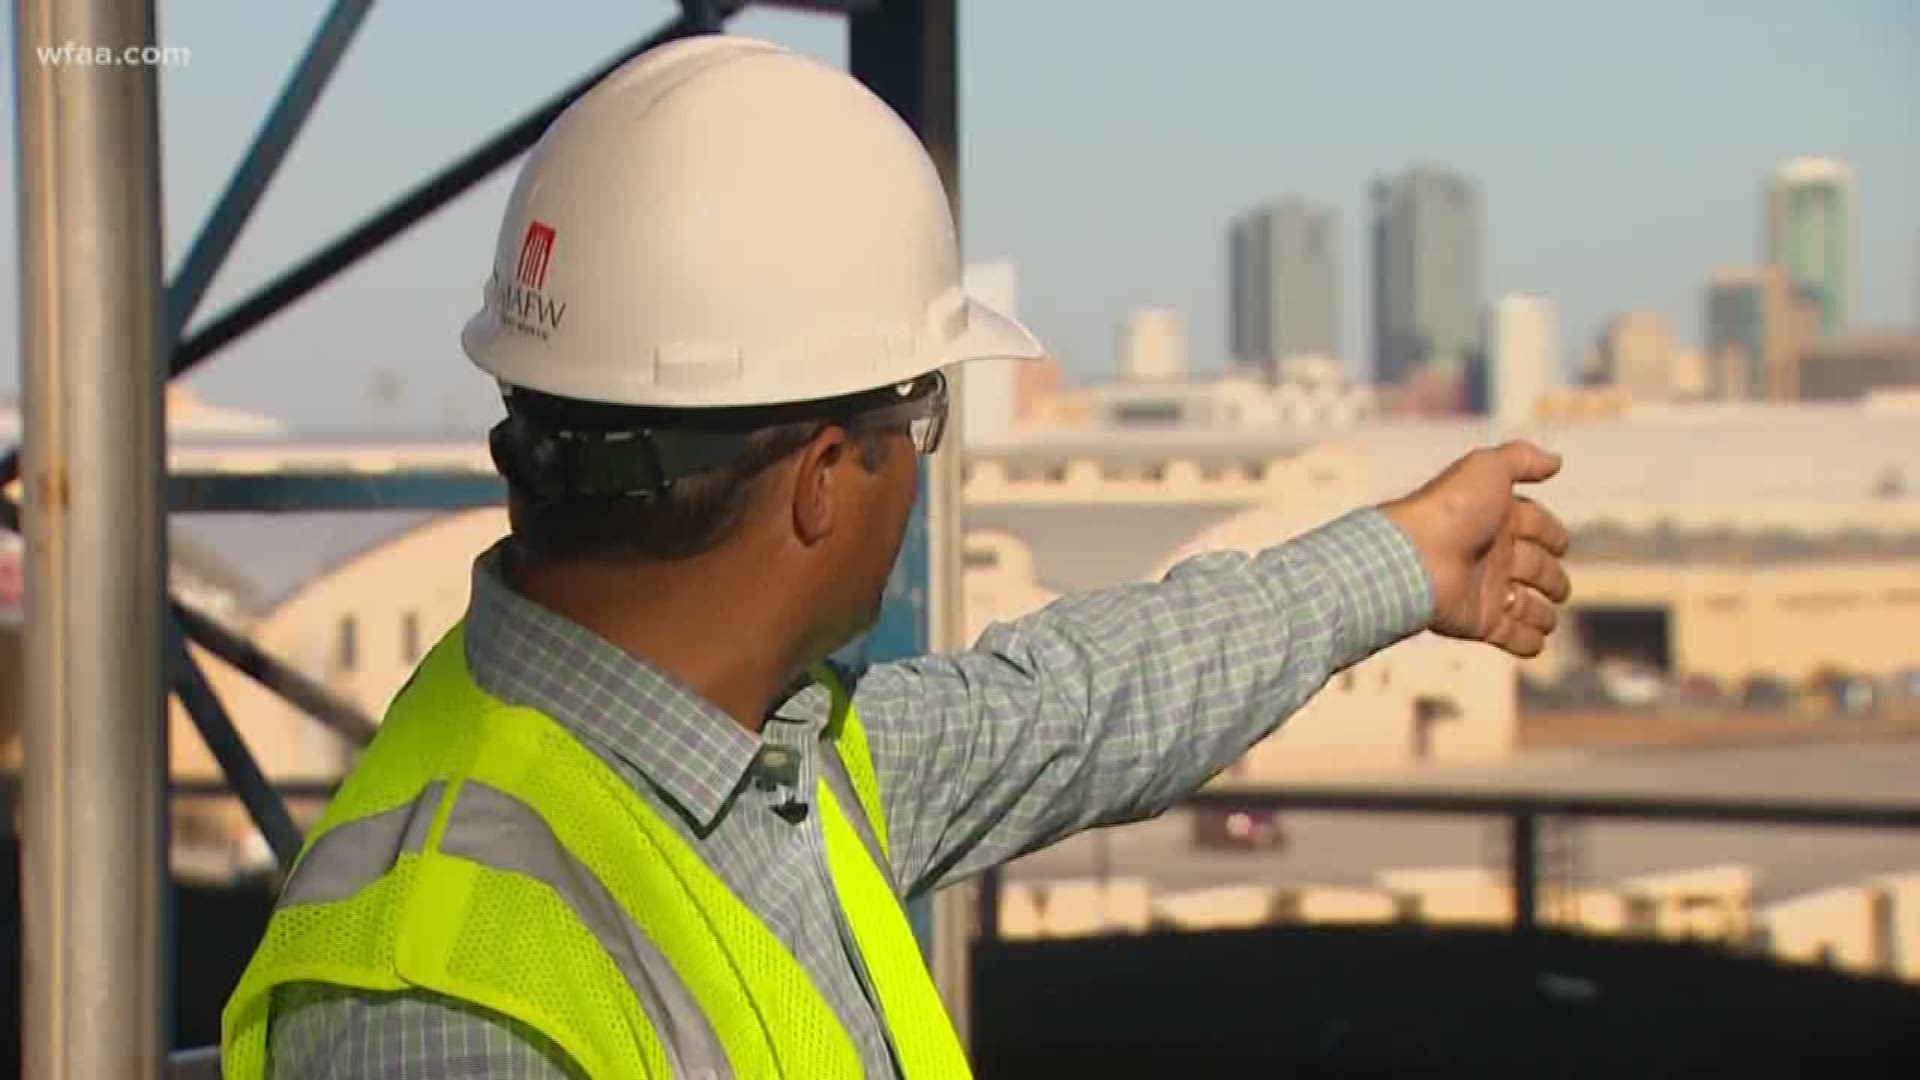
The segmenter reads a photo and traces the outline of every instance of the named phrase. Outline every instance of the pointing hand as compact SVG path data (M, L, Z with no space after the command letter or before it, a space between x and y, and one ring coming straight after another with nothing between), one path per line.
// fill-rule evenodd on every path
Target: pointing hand
M1408 537L1420 556L1435 590L1435 609L1429 629L1444 636L1489 643L1521 658L1538 656L1557 621L1557 606L1570 596L1570 581L1562 563L1569 541L1568 530L1552 513L1514 490L1516 484L1544 481L1559 473L1561 458L1530 443L1517 441L1465 455L1413 493L1380 508Z

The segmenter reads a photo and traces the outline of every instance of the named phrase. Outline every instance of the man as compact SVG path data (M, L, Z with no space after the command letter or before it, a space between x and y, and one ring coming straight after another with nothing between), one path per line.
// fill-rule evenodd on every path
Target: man
M1040 356L1030 333L961 295L952 221L938 177L914 137L881 102L844 74L759 42L711 36L658 49L616 72L563 115L532 155L509 202L482 311L462 336L468 354L503 385L508 412L491 445L508 483L512 536L476 562L469 613L417 670L311 838L225 1018L228 1077L956 1077L967 1070L900 903L1086 828L1159 814L1235 759L1347 665L1424 628L1534 655L1567 592L1562 527L1512 487L1556 472L1552 456L1520 443L1468 456L1405 500L1357 513L1254 557L1224 553L1187 560L1163 581L1074 597L985 635L971 652L877 666L857 678L820 662L873 620L917 491L919 455L936 449L945 425L944 365L980 358Z

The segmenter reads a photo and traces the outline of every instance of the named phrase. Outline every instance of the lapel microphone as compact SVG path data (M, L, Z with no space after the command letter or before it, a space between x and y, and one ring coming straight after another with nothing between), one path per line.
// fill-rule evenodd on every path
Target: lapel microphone
M761 782L768 788L788 788L785 801L774 806L774 812L789 824L798 824L806 820L810 812L809 804L801 798L799 787L800 772L798 756L789 748L777 746L763 747L760 754Z

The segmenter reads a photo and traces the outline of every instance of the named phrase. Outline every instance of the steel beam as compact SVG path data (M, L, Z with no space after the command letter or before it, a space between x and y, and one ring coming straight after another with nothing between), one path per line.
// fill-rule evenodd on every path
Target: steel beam
M271 788L283 800L325 801L337 792L338 781L328 780L295 779L271 783ZM168 796L173 799L192 798L200 799L233 797L237 792L225 779L182 779L171 782L167 790ZM17 773L0 773L0 812L10 816L22 797Z
M177 343L314 108L373 4L373 0L335 0L263 123L242 163L237 167L167 290L167 344Z
M755 0L755 6L794 11L811 14L849 16L877 11L883 6L883 0Z
M1472 816L1510 816L1521 814L1572 820L1642 821L1851 828L1920 829L1920 800L1878 805L1858 802L1736 799L1632 795L1368 788L1287 787L1274 789L1213 789L1191 795L1182 805L1192 809L1278 811L1324 811Z
M1373 813L1421 816L1497 816L1509 821L1509 872L1515 898L1513 929L1521 934L1538 929L1541 898L1539 829L1547 818L1584 820L1883 830L1920 830L1920 805L1698 798L1650 797L1642 795L1356 788L1284 788L1268 790L1212 790L1191 796L1180 804L1184 810L1238 810ZM1006 877L1004 867L992 867L980 876L979 921L985 941L998 940L1000 908Z
M697 33L721 33L731 18L747 5L747 0L679 0L683 22Z
M222 473L174 474L169 480L169 501L175 512L288 512L384 510L435 510L452 511L505 506L506 484L497 474L468 471L412 471L375 474L300 472L247 474Z
M850 71L896 110L926 146L946 190L956 223L960 218L956 0L886 0L849 17ZM962 536L960 493L964 386L963 373L956 367L947 372L952 398L951 439L927 464L922 492L925 532L926 645L935 652L965 647L960 555ZM929 962L947 1008L962 1038L970 1042L970 955L977 904L971 883L943 889L915 913L928 935Z
M188 639L239 670L347 739L358 748L369 744L377 731L377 724L351 704L342 700L328 689L268 654L249 639L184 605L174 602L171 609L172 617L177 620Z
M165 1064L162 896L165 870L165 565L162 260L156 64L123 51L155 45L154 0L21 0L15 5L20 204L27 603L23 793L23 1067L29 1080L92 1080L159 1075ZM50 56L67 45L111 51L114 63L72 63Z
M167 636L173 689L218 765L284 870L290 870L301 846L301 835L278 794L273 790L185 642L183 634L177 626L170 626Z
M1524 811L1513 814L1510 820L1510 838L1509 873L1513 898L1513 927L1516 932L1531 933L1538 928L1539 878L1539 816L1531 812Z
M284 800L300 799L324 801L331 799L337 791L338 781L306 780L291 780L272 783L272 789ZM234 794L232 786L222 780L180 780L172 783L169 790L172 797L219 798Z
M671 40L703 32L681 16L557 94L488 141L370 217L223 314L199 332L172 347L168 368L169 378L183 375L223 348L246 335L475 186L529 148L573 100L631 57ZM0 460L0 487L19 475L16 452Z
M365 746L378 728L374 721L350 703L261 649L249 639L177 601L171 601L170 614L190 641L206 649L358 746ZM10 501L0 496L0 526L17 530L20 526L20 509Z
M445 169L391 203L242 302L181 344L172 357L171 372L177 377L267 321L478 184L525 152L575 99L633 56L669 41L702 32L680 17L578 80Z

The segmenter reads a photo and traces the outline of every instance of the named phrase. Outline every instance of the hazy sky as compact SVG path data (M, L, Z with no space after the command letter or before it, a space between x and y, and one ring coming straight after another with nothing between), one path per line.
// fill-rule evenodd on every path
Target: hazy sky
M1799 153L1841 156L1856 170L1855 323L1913 324L1920 312L1920 5L1901 0L1618 0L1605 4L1391 0L1213 0L961 0L964 241L968 258L1018 261L1025 316L1078 374L1110 369L1114 325L1129 306L1172 306L1186 311L1195 366L1218 368L1225 350L1226 220L1249 202L1290 191L1337 206L1343 215L1345 352L1365 354L1364 194L1370 177L1419 161L1449 165L1477 181L1486 195L1488 291L1531 290L1558 302L1568 363L1609 313L1636 306L1664 311L1690 339L1697 331L1700 283L1714 265L1757 257L1759 190L1774 163ZM392 0L376 8L208 301L203 321L669 15L665 0L576 0L539 6L495 0ZM358 428L484 421L497 409L489 386L459 355L456 332L478 300L511 169L213 362L196 384L218 402L270 410L304 427ZM326 6L321 0L179 0L163 4L162 43L190 48L191 62L163 73L168 251L177 261ZM843 64L845 34L836 18L754 13L734 26ZM0 315L17 327L18 267L0 263ZM379 412L371 388L385 371L403 382L401 405ZM13 109L5 110L2 176L16 190ZM15 196L0 202L0 232L13 252ZM5 383L17 386L17 329L6 334Z

